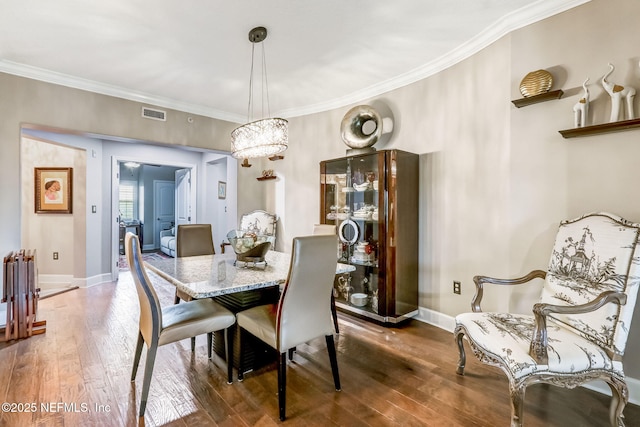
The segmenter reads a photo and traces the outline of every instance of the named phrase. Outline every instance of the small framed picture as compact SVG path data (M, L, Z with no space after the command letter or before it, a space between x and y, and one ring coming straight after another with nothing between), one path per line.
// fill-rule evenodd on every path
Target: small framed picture
M44 168L35 168L34 190L35 198L35 213L72 213L72 192L73 180L73 168L46 167Z
M226 182L220 181L218 181L218 198L221 199L226 199Z

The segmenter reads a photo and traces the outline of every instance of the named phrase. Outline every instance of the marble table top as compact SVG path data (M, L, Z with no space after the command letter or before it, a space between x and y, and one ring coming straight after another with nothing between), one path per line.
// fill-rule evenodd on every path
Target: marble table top
M266 266L245 266L240 262L234 267L236 255L232 253L189 257L149 260L144 263L147 267L174 285L180 290L196 299L207 298L227 294L280 285L285 282L288 275L291 258L290 254L270 250L265 256ZM356 270L354 266L346 264L337 263L336 275Z

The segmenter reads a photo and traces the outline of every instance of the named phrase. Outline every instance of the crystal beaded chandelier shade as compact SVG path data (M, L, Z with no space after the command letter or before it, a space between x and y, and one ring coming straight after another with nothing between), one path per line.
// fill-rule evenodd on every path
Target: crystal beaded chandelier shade
M253 43L252 50L251 72L249 88L248 122L232 131L231 138L232 157L240 159L267 157L285 151L288 146L288 122L280 118L264 118L252 121L254 56L255 44L263 41L267 35L267 30L263 27L258 27L251 30L249 34L249 40ZM269 116L268 93L264 48L263 46L262 55L262 85L266 94L267 114ZM263 98L262 105L266 102Z

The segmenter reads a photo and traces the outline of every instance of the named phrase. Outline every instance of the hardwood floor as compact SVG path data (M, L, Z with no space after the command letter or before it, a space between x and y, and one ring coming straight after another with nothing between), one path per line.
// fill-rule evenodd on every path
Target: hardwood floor
M198 337L195 353L191 353L189 340L159 347L145 419L136 417L143 373L143 360L134 385L129 381L137 331L138 300L130 274L122 271L119 281L64 293L40 301L39 318L47 321L47 333L16 342L0 343L0 401L12 403L22 413L0 412L0 426L263 426L279 425L275 363L245 375L245 381L226 384L225 363L216 356L211 363L206 357L206 336ZM386 328L339 313L341 334L335 336L343 391L335 393L324 339L318 339L298 348L287 374L287 426L508 426L510 412L507 380L500 370L479 364L469 350L465 377L456 376L457 350L451 333L417 321L412 321L397 328ZM526 426L608 426L608 397L583 388L568 390L545 385L534 385L527 389L524 420ZM172 304L174 288L170 284L159 282L156 289L163 304ZM629 404L625 410L627 426L640 425L640 407Z

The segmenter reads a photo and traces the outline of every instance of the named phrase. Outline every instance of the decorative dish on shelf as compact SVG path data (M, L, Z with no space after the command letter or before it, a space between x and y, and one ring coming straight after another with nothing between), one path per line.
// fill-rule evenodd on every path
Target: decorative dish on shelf
M257 178L257 180L264 180L275 179L276 177L273 170L271 169L267 169L269 170L263 170L262 172L262 176Z
M365 191L371 189L371 183L369 182L364 182L361 184L353 184L353 187L355 191Z
M356 305L354 306L362 307L367 305L368 297L368 295L364 293L355 293L351 295L350 300L351 304Z
M553 83L553 77L547 70L538 70L528 73L522 80L519 88L521 93L525 98L542 94L549 91Z
M373 205L364 204L363 206L353 212L353 218L356 219L367 220L371 220L375 213L377 218L378 209Z

